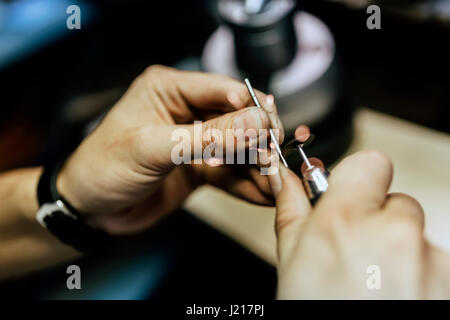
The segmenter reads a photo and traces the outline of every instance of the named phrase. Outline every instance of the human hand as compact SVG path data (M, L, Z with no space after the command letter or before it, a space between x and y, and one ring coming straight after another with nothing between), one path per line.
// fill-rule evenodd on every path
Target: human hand
M201 119L203 131L214 127L224 133L226 129L267 129L271 127L280 130L280 139L283 140L283 132L272 97L257 91L267 113L251 105L251 99L244 84L224 76L202 73L181 71L161 66L152 66L136 79L123 97L112 109L94 132L88 136L66 162L57 179L58 190L74 207L84 214L88 223L113 234L132 233L146 228L159 218L178 207L194 188L203 183L218 185L231 193L258 204L269 205L274 203L266 176L261 176L256 168L234 170L229 167L211 167L205 164L174 166L171 157L172 149L179 142L171 141L172 131L181 128L187 129L194 137L192 121Z
M278 277L278 299L394 299L450 298L450 255L432 246L425 240L423 235L424 215L420 204L410 196L398 193L387 193L392 179L392 164L388 158L376 152L370 151L357 153L346 158L333 170L329 177L329 188L313 209L309 203L300 180L291 170L281 167L280 172L281 185L276 181L277 176L270 177L271 184L275 186L277 212L276 219L276 228L278 243ZM367 281L374 269L368 269L369 265L379 267L380 289L368 286Z

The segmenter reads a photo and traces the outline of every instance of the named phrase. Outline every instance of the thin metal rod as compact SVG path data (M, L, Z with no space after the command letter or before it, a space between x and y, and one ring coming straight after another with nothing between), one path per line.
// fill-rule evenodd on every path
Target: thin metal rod
M312 168L312 166L303 150L300 145L297 147L304 161L307 165L308 169L311 168Z
M288 165L283 155L277 139L272 129L270 128L269 130L271 138L271 140L275 146L275 148L284 166L288 168ZM245 78L244 81L255 105L264 111L264 110L261 106L258 99L248 78Z
M245 78L244 81L251 96L256 106L262 109L262 108L256 95L250 82L248 78Z

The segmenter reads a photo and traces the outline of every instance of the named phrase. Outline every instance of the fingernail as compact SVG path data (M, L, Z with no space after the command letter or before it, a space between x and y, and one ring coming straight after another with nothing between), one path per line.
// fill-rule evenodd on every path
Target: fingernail
M274 96L271 94L270 94L266 96L266 104L270 106L272 106L274 103Z
M302 142L307 141L310 135L310 128L304 125L300 125L300 126L296 128L294 135L296 140L300 141L298 142Z

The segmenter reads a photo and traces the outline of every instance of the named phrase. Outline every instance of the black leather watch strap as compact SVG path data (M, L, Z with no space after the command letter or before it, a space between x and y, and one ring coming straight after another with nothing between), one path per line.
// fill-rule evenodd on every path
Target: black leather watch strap
M86 224L81 214L65 199L58 193L56 185L56 179L63 162L60 162L53 165L46 166L40 178L37 190L38 200L41 207L40 212L41 212L42 220L48 230L62 242L72 246L81 251L87 251L104 247L110 237L105 232L92 228Z
M55 164L44 167L44 171L40 178L38 185L38 201L41 206L45 203L51 203L60 200L64 203L71 213L77 216L77 218L81 218L81 216L76 209L75 209L58 193L56 185L56 180L59 172L64 162L62 161Z

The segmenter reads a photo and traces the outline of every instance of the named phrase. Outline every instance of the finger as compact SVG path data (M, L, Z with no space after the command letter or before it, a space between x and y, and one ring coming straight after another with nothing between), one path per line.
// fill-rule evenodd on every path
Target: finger
M304 125L301 125L297 127L294 134L296 140L297 140L300 142L304 142L309 139L310 135L310 129L308 126Z
M276 211L275 228L277 236L277 245L279 260L289 255L294 247L301 228L307 220L311 210L311 206L308 199L300 179L291 170L281 165L279 169L279 174L269 175L269 181L275 196L276 202Z
M412 197L406 194L400 193L391 193L388 194L383 208L383 212L396 217L403 218L413 219L417 221L423 229L424 227L424 212L422 207L418 201Z
M198 72L180 71L177 80L177 85L184 99L194 108L211 110L212 108L219 111L228 112L233 110L237 110L254 105L251 97L244 83L222 75ZM271 128L279 130L279 141L282 142L284 138L284 130L281 122L279 118L273 95L267 95L257 90L254 91L257 96L263 110L266 112L271 124Z
M252 137L251 133L255 133L255 139L260 129L268 129L270 125L267 115L260 109L256 107L250 107L226 114L208 121L195 123L191 125L149 126L144 127L140 130L136 153L140 162L145 165L148 159L152 158L152 166L159 170L169 169L174 165L194 163L198 164L206 160L229 158L228 151L234 159L234 152L242 152L244 160L248 160L245 156L245 152Z
M250 144L257 145L258 139L267 138L270 122L266 114L260 109L256 107L251 107L225 114L219 117L214 118L202 123L203 141L203 148L207 147L212 141L207 131L219 131L223 137L222 141L213 141L222 147L224 152L228 150L242 151L244 147L247 148L248 144L244 146L239 144L237 140L239 136L245 139ZM233 144L232 148L227 148L228 143ZM196 128L193 126L189 126L191 131ZM265 132L265 135L260 135L261 132ZM235 139L226 139L230 137Z
M252 105L251 98L243 83L229 77L223 75L199 72L183 71L177 71L176 83L182 96L188 104L195 108L202 109L209 109L213 108L217 110L221 110L226 112L232 110L237 110Z
M323 212L331 213L339 209L351 210L351 212L366 213L372 210L379 209L383 204L392 179L392 164L389 158L378 152L374 151L364 151L353 154L344 159L331 173L329 177L329 185L328 189L319 201L317 205L324 208Z
M224 112L232 111L249 106L250 99L249 95L241 83L229 77L223 75L200 72L184 71L161 65L152 65L146 69L144 73L139 77L146 85L150 84L153 89L157 92L160 99L164 105L169 106L168 111L172 113L176 116L181 112L186 111L179 108L194 108L198 110L212 110ZM231 103L227 97L230 92L232 96L238 97L233 101L236 103Z

